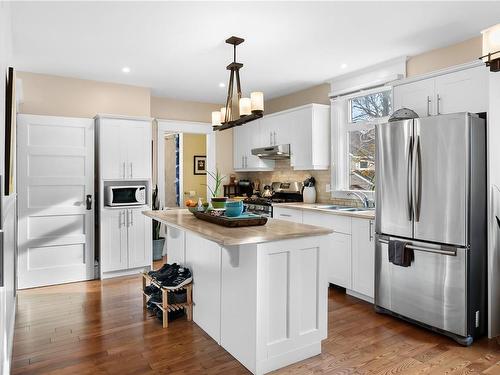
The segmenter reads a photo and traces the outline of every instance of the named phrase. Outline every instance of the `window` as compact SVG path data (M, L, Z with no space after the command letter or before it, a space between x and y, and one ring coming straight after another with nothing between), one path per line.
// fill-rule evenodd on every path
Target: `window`
M373 191L375 187L375 124L387 121L392 108L391 103L391 87L385 87L337 99L332 104L332 112L334 120L332 131L334 145L334 185L337 190L352 190Z

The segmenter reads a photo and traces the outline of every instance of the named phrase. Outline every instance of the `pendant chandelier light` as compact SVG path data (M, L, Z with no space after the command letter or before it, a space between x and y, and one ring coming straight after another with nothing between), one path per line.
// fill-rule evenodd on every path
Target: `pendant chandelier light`
M243 64L236 62L236 46L244 42L244 39L234 36L226 39L226 43L233 45L233 62L226 67L230 72L227 97L225 106L219 111L212 112L212 124L214 130L223 130L242 125L246 123L262 117L264 108L263 92L252 92L250 98L246 97L242 97L240 78L239 72ZM238 116L233 116L233 110L234 84L236 80L236 84L238 107L239 111Z

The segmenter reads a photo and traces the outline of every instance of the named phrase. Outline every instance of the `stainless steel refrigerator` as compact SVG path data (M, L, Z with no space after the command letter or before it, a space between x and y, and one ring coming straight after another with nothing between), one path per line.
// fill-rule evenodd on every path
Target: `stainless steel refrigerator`
M486 295L487 220L486 209L486 122L475 114L457 113L387 123L376 126L376 225L375 304L377 312L389 313L448 335L463 345L470 345L474 338L484 334L487 320ZM414 259L409 267L402 267L389 262L388 245L393 239L407 242L406 248L413 250Z

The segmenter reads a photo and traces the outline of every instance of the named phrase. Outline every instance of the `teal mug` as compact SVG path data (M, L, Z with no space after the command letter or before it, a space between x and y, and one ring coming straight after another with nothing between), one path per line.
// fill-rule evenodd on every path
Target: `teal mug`
M242 214L244 210L243 202L241 201L227 201L225 207L225 216L230 217L237 217L241 215L243 215Z

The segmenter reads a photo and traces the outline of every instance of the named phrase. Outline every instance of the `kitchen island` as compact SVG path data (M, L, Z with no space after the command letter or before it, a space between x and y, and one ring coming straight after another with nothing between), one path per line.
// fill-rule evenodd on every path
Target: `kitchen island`
M184 209L163 211L145 211L145 215L161 222L167 226L167 246L169 263L175 262L184 264L192 270L194 283L193 294L193 321L242 364L254 374L264 374L321 353L321 341L327 337L327 306L328 284L326 274L326 248L331 230L315 226L270 219L266 225L255 227L227 228L200 220Z

